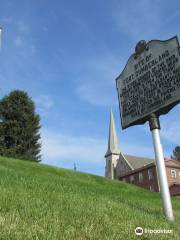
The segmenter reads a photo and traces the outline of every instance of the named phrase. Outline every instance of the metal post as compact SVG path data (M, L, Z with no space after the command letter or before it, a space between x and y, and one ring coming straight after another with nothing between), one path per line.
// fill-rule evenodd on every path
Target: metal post
M77 171L77 168L75 162L74 165L74 171Z
M158 175L159 182L160 188L161 197L163 202L163 205L164 213L168 220L173 221L174 219L172 207L170 194L169 189L166 172L165 164L164 159L162 146L160 140L160 126L159 119L155 114L151 114L150 116L149 123L150 129L152 132L153 142L155 154L156 164Z

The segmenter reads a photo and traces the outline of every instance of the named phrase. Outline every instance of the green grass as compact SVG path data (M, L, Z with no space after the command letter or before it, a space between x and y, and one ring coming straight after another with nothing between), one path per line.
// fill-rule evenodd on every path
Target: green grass
M162 204L159 193L153 193L137 187L118 181L113 181L100 177L88 174L76 173L72 171L51 167L46 165L33 163L26 161L4 158L0 158L0 240L8 239L17 240L39 239L60 240L66 239L71 240L84 240L88 239L107 240L113 240L120 239L124 240L143 239L180 239L180 197L173 198L173 205L176 221L172 223L167 221L162 213ZM141 237L135 235L134 230L138 226L148 229L173 229L173 234L145 234Z

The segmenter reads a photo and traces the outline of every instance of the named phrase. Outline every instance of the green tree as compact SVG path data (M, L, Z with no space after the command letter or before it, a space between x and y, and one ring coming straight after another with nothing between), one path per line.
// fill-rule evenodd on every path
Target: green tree
M180 146L176 146L174 150L173 151L173 155L171 157L175 160L180 162Z
M41 161L40 151L41 149L39 129L40 131L40 119L39 115L35 111L35 105L31 98L30 98L26 92L18 90L14 90L8 95L1 99L0 104L0 120L1 118L0 127L0 155L5 156L12 157L34 161L38 162Z

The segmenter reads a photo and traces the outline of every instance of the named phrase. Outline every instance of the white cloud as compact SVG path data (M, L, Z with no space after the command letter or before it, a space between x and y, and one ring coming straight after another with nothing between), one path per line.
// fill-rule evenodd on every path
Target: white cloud
M35 45L33 44L29 44L29 49L32 56L34 56L36 54L37 50Z
M107 148L108 139L98 138L92 138L88 136L76 136L68 135L60 133L44 128L41 133L42 139L42 155L43 163L64 167L73 167L74 161L84 172L84 166L87 172L97 172L98 170L102 172L104 171L104 167L105 161L104 156L106 152ZM134 144L123 143L121 144L123 153L137 156L154 157L153 151L153 147L139 145L138 143Z
M121 70L121 59L118 59L110 54L108 55L99 57L99 59L97 56L93 58L89 59L89 60L84 67L85 71L81 73L81 77L78 82L78 85L76 89L76 93L80 99L81 99L95 105L100 106L113 106L118 104L117 98L116 85L115 79Z
M117 26L119 30L123 32L136 41L141 39L145 39L148 38L157 32L160 26L161 21L160 20L161 16L161 12L162 6L160 8L158 1L146 0L137 0L139 1L129 0L131 1L119 2L119 6L116 5L116 8L114 8L113 17Z
M42 133L42 148L43 162L49 163L50 164L58 160L60 164L65 160L69 160L67 161L73 163L74 161L78 162L91 163L99 163L104 161L104 155L106 148L106 141L103 139L99 139L83 136L76 136L66 135L56 132L51 131L43 128Z
M26 62L28 58L29 60L30 55L35 55L36 51L36 47L34 43L33 32L30 36L30 29L29 25L21 21L18 21L16 25L16 31L14 39L14 42L15 46L20 47L24 47L21 50L21 56L22 54L25 58L26 56ZM34 62L34 59L33 60ZM23 63L24 65L24 62Z
M21 47L23 45L23 41L21 37L20 36L16 36L15 40L14 41L14 42L17 47Z
M39 96L35 98L36 105L37 107L37 111L42 115L46 115L51 108L53 107L54 103L51 97L47 95L39 95Z
M42 28L43 31L47 33L49 31L48 27L44 25Z
M149 145L147 146L138 144L138 142L135 144L129 144L123 143L122 145L122 149L123 153L130 155L139 156L143 157L154 158L154 152L153 145Z
M24 34L25 32L25 34L28 33L29 33L30 29L29 30L29 25L24 22L20 21L18 21L17 26L17 30L20 32Z
M180 124L179 119L180 115L179 113L175 111L174 113L170 115L170 113L168 118L164 118L161 122L161 135L164 139L177 145L180 145ZM180 106L176 107L176 110L180 110Z
M91 104L99 106L106 106L111 107L118 104L118 102L116 98L116 86L114 81L114 85L112 82L112 86L104 86L100 84L96 83L92 84L91 82L87 82L82 85L78 87L77 92L78 96L82 99L90 103Z
M10 16L6 16L8 17L4 17L2 20L2 23L9 24L13 22L13 18Z

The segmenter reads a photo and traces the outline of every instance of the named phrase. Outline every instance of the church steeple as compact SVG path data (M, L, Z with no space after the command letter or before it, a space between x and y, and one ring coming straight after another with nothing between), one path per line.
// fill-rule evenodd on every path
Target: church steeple
M113 114L111 109L110 116L109 132L108 144L108 148L106 153L105 156L106 158L109 155L113 154L117 155L115 154L120 154L120 151L118 145L118 141L116 131L114 119Z
M118 145L118 141L115 126L114 119L112 111L111 110L110 117L109 134L108 144L108 148L106 153L105 155L106 161L105 172L105 176L109 178L114 179L116 178L116 166L119 158L120 152Z

